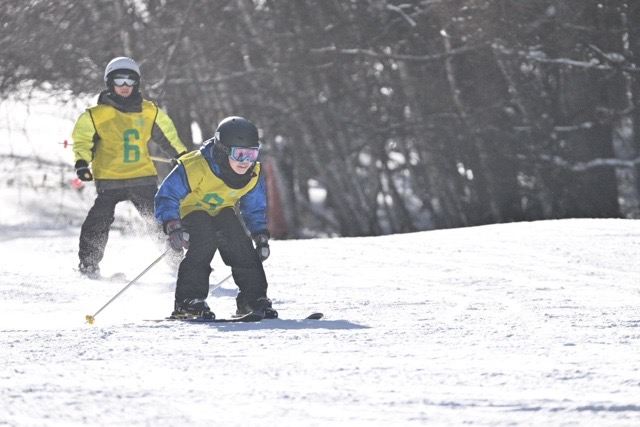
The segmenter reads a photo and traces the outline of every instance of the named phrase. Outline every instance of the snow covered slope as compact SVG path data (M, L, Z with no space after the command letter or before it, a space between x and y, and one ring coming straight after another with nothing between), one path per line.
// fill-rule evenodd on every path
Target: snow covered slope
M538 425L631 426L640 424L640 220L561 220L499 225L369 238L275 241L266 267L273 301L283 319L251 324L157 324L143 320L166 316L172 308L173 277L169 266L162 262L101 313L92 327L84 323L84 315L93 313L123 287L124 283L86 281L75 273L78 228L0 227L0 425L19 426L98 425L120 426L233 425L321 426L332 425ZM102 268L106 274L122 272L132 279L161 253L148 239L114 232ZM208 298L218 317L232 313L236 288L227 281ZM216 257L211 283L216 283L230 272ZM311 311L324 311L325 321L297 321Z

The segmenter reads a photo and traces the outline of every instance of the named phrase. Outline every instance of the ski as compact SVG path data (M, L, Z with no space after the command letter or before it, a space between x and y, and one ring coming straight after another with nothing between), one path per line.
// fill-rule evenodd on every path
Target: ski
M304 318L298 320L319 320L323 318L324 317L323 313L318 312L314 312ZM280 320L293 320L291 319L284 319L277 317L279 318L262 318L262 320L268 320L266 321L273 320L277 321Z
M299 320L319 320L323 318L325 314L318 312L314 312L301 319L296 319ZM269 321L272 320L276 321L281 320L295 320L293 319L283 319L278 317L276 318L263 318L260 320L265 320ZM252 313L247 314L249 315L241 316L244 317L251 315ZM232 317L232 319L237 319L236 317ZM259 317L261 316L257 316L255 317Z
M264 318L253 313L249 313L242 316L226 318L217 318L189 317L184 318L174 317L169 316L163 320L171 321L180 321L190 323L230 323L253 322L258 322Z
M315 312L306 317L305 320L319 320L323 318L324 317L323 313L317 312Z
M158 323L168 321L179 321L189 323L243 323L258 322L264 320L286 320L284 319L265 319L261 316L251 313L239 317L219 318L212 319L199 317L189 317L183 318L167 317L163 319L150 319L146 320ZM323 313L315 312L301 320L319 320L324 317Z

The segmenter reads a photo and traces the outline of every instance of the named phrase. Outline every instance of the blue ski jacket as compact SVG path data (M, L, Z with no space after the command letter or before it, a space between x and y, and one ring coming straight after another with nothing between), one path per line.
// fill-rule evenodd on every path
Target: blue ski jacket
M187 170L181 160L179 163L162 182L155 196L155 218L164 225L169 220L181 219L181 204L185 198L198 189L190 187ZM226 203L231 202L231 206L237 202L241 216L251 234L267 232L267 197L264 173L260 167L256 167L253 172L258 174L257 182L253 188L238 198L233 196L237 191L225 185L222 191ZM216 162L213 156L213 142L208 142L199 151L206 160L209 167L209 172L215 176L209 178L222 182L220 167ZM217 211L211 211L211 205L203 204L203 208L198 210L202 210L213 216L217 215Z

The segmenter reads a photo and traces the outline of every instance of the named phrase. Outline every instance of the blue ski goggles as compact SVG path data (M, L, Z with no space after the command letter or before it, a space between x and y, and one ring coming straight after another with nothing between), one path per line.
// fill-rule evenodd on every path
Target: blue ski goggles
M240 162L253 162L257 161L259 153L259 147L229 147L228 152L229 158L235 161Z

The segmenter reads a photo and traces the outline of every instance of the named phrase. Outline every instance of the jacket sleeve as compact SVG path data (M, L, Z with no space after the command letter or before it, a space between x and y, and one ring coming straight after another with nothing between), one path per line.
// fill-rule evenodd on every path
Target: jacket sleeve
M167 176L161 184L155 196L154 205L155 203L155 216L158 222L165 224L168 220L180 219L180 202L188 195L191 190L189 186L184 166L179 163Z
M187 149L180 139L174 124L170 117L161 109L159 107L152 131L152 140L157 143L164 152L171 153L175 156L179 154L187 152Z
M251 234L268 231L267 216L267 200L266 185L264 176L264 172L261 171L258 182L254 188L240 199L239 208L243 219L247 227Z
M94 140L96 133L96 131L89 111L85 111L80 116L76 122L72 134L74 158L74 161L83 160L89 163L93 160L93 155Z

